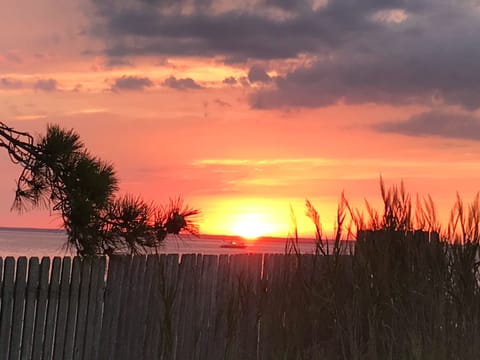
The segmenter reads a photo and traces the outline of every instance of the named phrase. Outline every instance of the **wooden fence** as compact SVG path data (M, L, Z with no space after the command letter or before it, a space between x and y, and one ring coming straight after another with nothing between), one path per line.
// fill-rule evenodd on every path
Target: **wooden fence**
M318 259L312 256L274 255L229 255L212 256L171 254L144 256L117 256L109 259L53 258L0 258L0 359L126 359L177 359L182 360L219 359L279 359L286 343L283 333L287 326L295 330L288 313L290 297L296 294L284 294L282 287L286 278L299 269L297 262L301 260L310 266ZM310 339L299 338L307 350L311 343ZM303 321L297 315L293 314L295 321ZM316 336L313 327L309 335ZM283 282L274 280L282 278Z

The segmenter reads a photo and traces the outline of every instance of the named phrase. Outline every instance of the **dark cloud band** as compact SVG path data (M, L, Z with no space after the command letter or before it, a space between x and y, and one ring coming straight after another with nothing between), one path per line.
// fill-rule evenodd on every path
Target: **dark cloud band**
M57 81L54 79L39 79L41 80L37 80L34 84L34 89L36 90L48 92L52 92L57 90Z
M198 89L202 89L203 87L190 78L182 78L178 79L173 76L168 77L162 84L172 89L181 90Z
M415 1L401 0L370 0L362 1L340 0L319 1L309 0L258 0L247 8L243 2L228 2L216 0L171 1L163 0L92 0L97 11L93 26L96 35L105 40L106 52L113 56L127 56L142 55L222 57L227 61L264 61L296 58L305 54L317 59L307 65L294 68L270 81L267 74L259 68L251 68L248 76L251 82L268 82L270 86L255 90L250 99L252 107L263 108L290 107L317 107L334 104L340 101L348 103L425 104L438 101L472 110L480 107L480 73L477 68L480 61L480 49L478 38L480 31L480 6L476 1L434 0ZM172 80L173 87L179 85Z
M125 75L121 77L116 79L115 80L111 88L112 91L141 91L145 89L154 85L152 81L148 77L132 76L125 76Z
M375 126L375 129L381 132L396 133L411 136L434 136L446 138L470 140L480 141L480 118L469 114L440 111L433 111L423 113L413 116L405 122L386 122Z

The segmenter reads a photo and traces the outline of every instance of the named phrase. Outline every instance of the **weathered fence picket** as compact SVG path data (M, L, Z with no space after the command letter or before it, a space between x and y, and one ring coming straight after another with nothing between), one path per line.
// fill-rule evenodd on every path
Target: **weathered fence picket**
M125 339L126 326L128 326L126 314L128 307L128 299L130 292L129 290L132 285L131 276L132 278L132 256L120 257L123 276L123 280L116 284L120 289L119 296L119 305L117 314L115 314L113 326L111 328L111 336L113 344L110 354L106 354L112 359L123 359L124 343L121 339Z
M53 352L54 340L55 332L55 328L57 320L57 309L59 297L59 285L61 266L61 258L55 257L52 262L52 266L50 282L48 298L47 315L45 329L45 333L43 354L43 358L48 359L52 358Z
M17 259L16 277L15 280L13 313L12 320L10 351L9 359L16 360L20 358L21 348L21 343L23 328L23 320L25 305L27 266L27 261L26 257L21 257Z
M83 345L83 355L82 359L92 359L91 353L93 345L93 340L95 321L95 314L97 305L96 300L98 282L98 278L97 274L102 270L99 267L99 261L96 259L91 259L91 268L90 273L88 294L87 305L85 320L84 338Z
M5 259L4 276L2 283L2 304L0 320L0 355L3 355L6 359L9 355L11 333L12 325L12 315L14 303L15 260L10 256Z
M76 360L83 360L83 355L85 335L86 321L89 303L88 304L89 293L89 289L91 278L91 271L92 259L87 258L82 261L81 274L80 280L79 295L79 302L77 316L77 324L75 334L74 356L73 359Z
M75 331L77 320L77 316L79 293L81 270L81 259L77 257L73 259L71 275L70 291L69 296L67 318L67 324L65 334L64 359L73 359L74 354L75 342Z
M40 266L40 276L37 302L33 344L32 355L32 359L43 359L43 347L45 328L47 308L47 304L49 283L50 259L49 257L43 257Z
M145 334L143 344L143 350L141 358L148 359L160 359L159 350L160 333L161 312L159 304L159 287L158 283L162 275L160 271L160 265L161 259L166 255L154 256L153 255L148 257L147 262L147 281L148 293L147 291L148 302L146 307L149 311L145 311L145 315L149 314L147 319L144 315L145 323Z
M218 269L215 308L216 306L216 311L213 315L215 316L215 334L213 344L212 357L210 358L220 360L225 358L228 339L227 335L227 312L228 308L227 295L227 289L230 270L229 263L230 257L226 255L220 255L218 262Z
M39 263L38 258L34 257L29 259L27 290L26 296L25 315L21 351L21 360L27 360L32 358L32 349L34 332L35 312L35 308L37 300L37 293L39 285Z
M104 311L104 296L106 283L105 282L106 260L103 258L97 261L98 266L95 270L97 281L96 293L94 298L95 304L95 310L93 313L93 337L91 349L90 354L89 358L86 354L85 359L100 359L99 355L99 351L101 343L102 323L102 319Z
M58 315L55 334L54 357L55 360L60 360L64 358L65 340L65 336L67 323L67 319L69 298L70 283L71 267L71 257L64 257L62 263L62 268L60 282L60 295L58 309Z

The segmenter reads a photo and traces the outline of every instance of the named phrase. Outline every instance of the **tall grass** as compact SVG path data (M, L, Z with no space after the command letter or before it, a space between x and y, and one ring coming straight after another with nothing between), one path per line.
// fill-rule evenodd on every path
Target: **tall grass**
M480 210L479 195L471 204L465 205L458 195L448 224L444 229L440 226L433 200L429 197L422 199L416 196L415 207L403 184L389 187L381 180L379 185L384 208L380 211L366 203L366 215L351 206L342 194L337 214L337 224L333 244L324 239L318 212L310 202L306 202L306 210L314 225L317 246L315 256L301 255L295 245L298 238L293 237L281 273L270 278L265 285L271 300L261 314L262 321L270 321L269 328L276 344L268 359L446 359L477 359L480 355L480 278L479 270ZM349 252L345 240L352 237L356 238L354 251Z

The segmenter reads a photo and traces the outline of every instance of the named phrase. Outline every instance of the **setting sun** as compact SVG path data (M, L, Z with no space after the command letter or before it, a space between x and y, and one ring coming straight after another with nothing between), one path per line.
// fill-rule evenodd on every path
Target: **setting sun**
M252 240L271 233L273 229L272 225L265 222L263 218L262 214L243 214L238 216L238 218L232 227L232 233L236 235L240 236L246 239Z
M202 211L202 221L200 230L204 234L239 236L246 239L254 239L260 237L275 237L286 238L294 229L296 224L299 235L306 237L312 236L314 230L311 220L304 214L305 198L296 199L279 197L274 199L270 198L251 197L241 198L237 197L225 199L219 197L213 198L206 198L196 197L195 202ZM323 222L322 226L325 233L332 234L334 218L338 199L335 197L315 199L314 204L320 212ZM291 209L294 209L295 225L292 221Z

